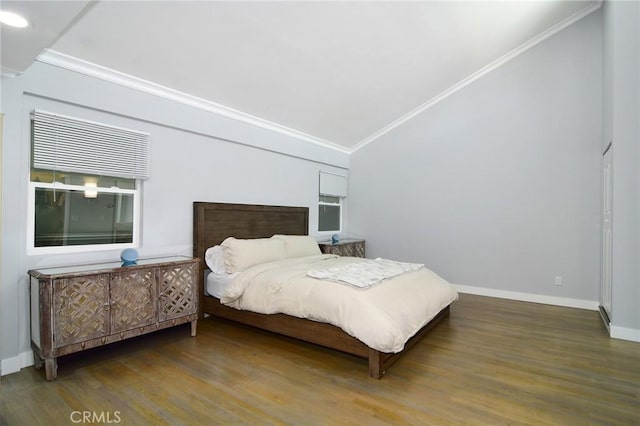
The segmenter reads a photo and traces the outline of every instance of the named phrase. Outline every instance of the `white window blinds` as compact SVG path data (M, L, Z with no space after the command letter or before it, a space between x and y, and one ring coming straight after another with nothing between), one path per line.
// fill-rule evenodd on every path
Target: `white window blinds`
M32 159L34 168L107 176L141 179L147 179L150 174L150 157L149 134L145 133L38 110L34 110L32 114L33 130L33 146Z
M347 177L343 175L339 175L331 172L320 171L320 194L325 195L341 197L347 197Z

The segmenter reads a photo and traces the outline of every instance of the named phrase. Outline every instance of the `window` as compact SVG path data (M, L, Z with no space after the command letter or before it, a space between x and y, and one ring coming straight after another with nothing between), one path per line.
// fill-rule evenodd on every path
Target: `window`
M34 110L32 117L32 149L29 191L29 210L28 249L31 254L82 251L93 249L112 249L138 246L140 223L140 180L148 177L149 168L148 153L148 134Z
M339 232L341 229L341 200L339 197L320 195L319 210L319 218L318 231L323 232L323 231L328 232L328 231Z
M344 197L346 197L346 176L336 174L328 172L320 171L318 226L318 232L340 232L342 229L342 202Z
M137 195L135 180L68 173L57 173L53 171L32 169L31 174L30 192L32 196L33 214L33 236L31 240L34 248L47 247L94 245L112 244L134 244L134 221L137 211L136 205Z

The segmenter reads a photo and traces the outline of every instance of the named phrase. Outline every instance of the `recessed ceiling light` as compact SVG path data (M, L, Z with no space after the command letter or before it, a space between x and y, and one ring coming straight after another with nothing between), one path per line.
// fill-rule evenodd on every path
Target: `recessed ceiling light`
M7 11L0 11L0 23L19 28L23 28L28 26L28 21L23 17L15 13Z

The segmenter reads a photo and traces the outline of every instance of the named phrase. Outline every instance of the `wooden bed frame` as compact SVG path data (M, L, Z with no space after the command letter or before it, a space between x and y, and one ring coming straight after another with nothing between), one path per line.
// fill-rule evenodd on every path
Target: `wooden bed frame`
M441 311L406 343L404 351L396 354L380 352L370 348L341 329L332 325L282 314L274 314L270 315L238 310L221 304L218 298L205 295L204 272L205 274L204 260L200 263L199 284L199 313L201 317L207 314L235 321L354 355L368 360L370 377L381 379L389 367L405 352L425 335L428 331L449 314L448 306ZM194 239L194 247L193 256L203 259L207 248L220 244L225 238L232 236L239 238L267 238L275 234L308 235L308 208L199 202L194 202Z

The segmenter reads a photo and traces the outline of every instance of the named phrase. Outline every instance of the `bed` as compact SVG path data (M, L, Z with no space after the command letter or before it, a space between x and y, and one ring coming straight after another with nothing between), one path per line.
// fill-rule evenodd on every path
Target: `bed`
M207 295L205 289L205 261L200 263L199 285L199 302L200 316L208 315L227 319L354 355L368 360L370 376L377 379L382 378L390 366L394 363L432 328L450 314L450 304L444 307L403 345L404 349L396 353L374 349L336 326L330 324L279 313L266 314L233 308L222 303L218 297ZM194 257L204 258L207 249L220 244L229 237L240 239L271 238L274 234L295 235L308 235L308 207L296 207L194 202L193 207L194 215L193 236L194 246Z

